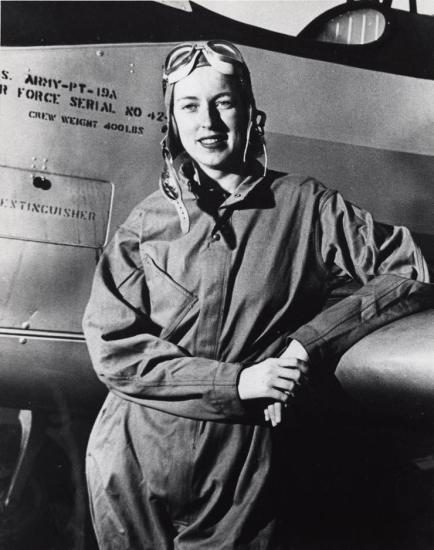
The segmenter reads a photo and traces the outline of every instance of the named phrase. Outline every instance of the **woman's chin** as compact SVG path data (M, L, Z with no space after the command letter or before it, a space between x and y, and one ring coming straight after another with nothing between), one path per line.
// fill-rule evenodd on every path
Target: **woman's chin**
M206 172L210 170L229 173L237 172L241 169L243 164L241 159L234 159L227 155L222 155L217 154L213 155L209 155L194 159L202 170Z

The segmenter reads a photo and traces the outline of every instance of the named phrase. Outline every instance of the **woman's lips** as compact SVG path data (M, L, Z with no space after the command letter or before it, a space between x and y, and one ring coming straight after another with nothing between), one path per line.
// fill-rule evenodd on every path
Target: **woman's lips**
M219 148L222 144L226 143L227 138L225 137L227 136L220 135L216 135L214 136L208 136L201 138L197 140L200 144L202 146L209 149Z

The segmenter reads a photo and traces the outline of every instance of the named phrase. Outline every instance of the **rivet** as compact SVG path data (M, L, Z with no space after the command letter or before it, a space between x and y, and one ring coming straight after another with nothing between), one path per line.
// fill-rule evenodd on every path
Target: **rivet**
M104 54L105 53L101 50L97 50L96 54L97 56L102 57Z
M21 326L22 326L23 329L29 329L30 326L30 322L28 321L24 321L26 322L23 322Z
M35 169L35 164L32 164L30 167L33 169L34 167Z
M19 343L21 344L25 344L27 343L27 339L22 337L20 338L19 339Z
M32 159L32 161L36 161L37 159L37 157L33 156Z
M43 159L43 163L45 163L49 160L46 158L45 158Z

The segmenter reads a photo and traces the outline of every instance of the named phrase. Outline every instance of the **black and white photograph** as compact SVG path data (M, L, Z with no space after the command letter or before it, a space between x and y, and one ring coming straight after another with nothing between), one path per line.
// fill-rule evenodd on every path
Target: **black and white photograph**
M434 544L434 0L126 0L122 1L0 0L0 550L433 550Z

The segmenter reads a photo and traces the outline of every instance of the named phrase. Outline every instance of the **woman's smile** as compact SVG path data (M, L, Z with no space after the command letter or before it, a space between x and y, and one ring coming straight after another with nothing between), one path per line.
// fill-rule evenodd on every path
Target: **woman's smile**
M224 135L212 135L200 138L197 140L201 145L207 149L219 149L225 146L227 141L227 137Z

